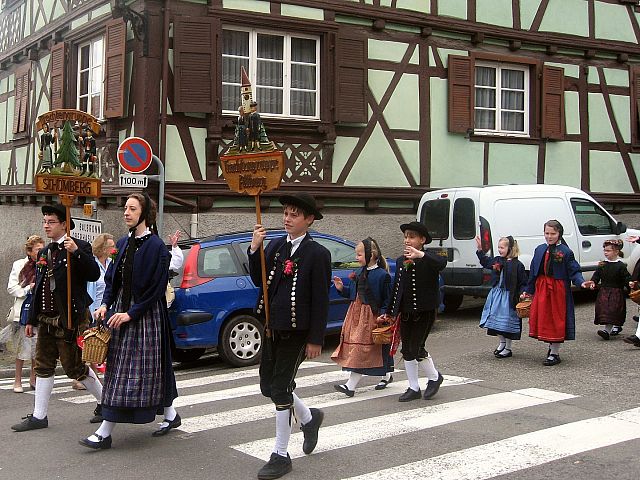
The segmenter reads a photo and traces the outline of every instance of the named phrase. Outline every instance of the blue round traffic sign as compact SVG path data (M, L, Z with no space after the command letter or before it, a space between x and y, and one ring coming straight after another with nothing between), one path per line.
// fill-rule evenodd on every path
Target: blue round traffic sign
M151 147L145 139L138 137L127 137L120 145L117 153L118 161L121 167L126 171L134 174L143 172L150 166L153 156Z

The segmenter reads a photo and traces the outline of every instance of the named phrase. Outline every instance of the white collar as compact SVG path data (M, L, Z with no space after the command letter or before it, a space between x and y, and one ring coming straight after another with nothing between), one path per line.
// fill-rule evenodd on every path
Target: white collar
M148 228L140 235L136 235L135 238L141 238L149 234L151 234L151 232ZM129 235L130 237L132 233L129 233Z
M291 244L292 248L298 246L302 241L305 238L306 234L305 234L298 237L295 239L291 239L289 235L287 235L287 241L291 242Z
M367 270L370 271L380 267L377 264L372 266L367 266Z

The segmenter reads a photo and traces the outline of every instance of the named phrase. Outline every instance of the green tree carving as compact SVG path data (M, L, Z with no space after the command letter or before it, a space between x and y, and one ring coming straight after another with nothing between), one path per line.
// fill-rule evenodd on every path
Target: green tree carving
M79 153L74 142L75 139L72 127L70 122L66 121L64 125L59 147L57 153L56 166L63 165L62 171L65 173L76 173L75 170L81 168L81 164L79 160Z

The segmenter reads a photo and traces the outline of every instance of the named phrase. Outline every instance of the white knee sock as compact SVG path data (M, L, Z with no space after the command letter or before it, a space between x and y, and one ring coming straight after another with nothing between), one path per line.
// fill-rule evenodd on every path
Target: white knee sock
M312 416L310 410L295 393L293 393L294 407L295 416L302 426L312 420Z
M171 405L172 406L164 407L164 419L169 420L167 421L172 421L176 418L177 414L176 408Z
M613 325L611 324L607 324L604 326L604 330L608 332L606 333L611 333L613 328Z
M433 381L437 380L439 375L438 371L435 366L431 356L428 354L426 358L419 362L418 363L421 368L425 373L428 379Z
M419 383L418 378L418 364L417 360L413 360L407 361L405 359L404 363L407 376L409 383L409 387L416 392L420 391Z
M80 381L85 387L87 391L95 397L98 403L101 403L102 391L102 385L93 370L90 367L87 376L84 380Z
M282 456L286 457L291 430L291 410L276 410L276 439L274 448L274 452Z
M97 437L98 435L105 438L110 436L116 424L115 422L111 422L109 421L103 420L100 426L94 435L90 436L88 439L91 441L96 442L100 440Z
M502 350L503 348L507 348L505 347L506 343L506 339L505 337L501 335L497 335L499 340L499 344L497 348L497 350Z
M512 348L512 339L505 338L505 349L511 350Z
M557 355L559 355L560 343L556 342L557 343L550 343L550 354Z
M38 419L43 419L47 416L49 400L54 386L54 377L45 377L47 378L37 377L36 378L35 404L34 409L33 416Z
M637 338L640 338L640 323L639 321L637 329L635 334Z
M350 390L355 390L356 387L363 375L359 373L354 372L350 372L350 375L348 380L346 383L346 387Z

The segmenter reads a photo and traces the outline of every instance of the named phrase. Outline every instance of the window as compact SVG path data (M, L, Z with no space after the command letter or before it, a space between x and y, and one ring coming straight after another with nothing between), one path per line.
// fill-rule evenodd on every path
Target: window
M425 202L422 208L420 221L427 226L429 233L433 239L447 239L449 236L449 223L450 199L437 199Z
M584 235L614 235L615 225L609 215L598 206L590 201L581 199L572 199L571 202L580 233Z
M455 200L454 204L453 219L453 235L455 239L462 240L467 240L475 238L476 234L475 206L473 200L469 198L461 198Z
M223 29L222 108L225 113L236 113L240 102L241 66L247 71L253 88L253 94L261 113L288 117L319 118L319 52L320 44L319 37L284 34L253 30Z
M217 277L229 275L239 275L239 269L233 259L232 255L227 246L219 246L200 250L198 258L198 276L203 278L208 277Z
M502 133L528 135L529 131L528 117L529 93L529 69L521 66L477 63L475 67L475 131L485 133Z
M355 250L352 246L338 242L334 240L323 238L315 238L315 240L329 250L331 257L332 268L337 269L344 269L357 268L360 266L355 259Z
M103 67L104 57L103 38L101 37L89 42L78 46L78 78L77 89L78 93L77 108L98 118L103 118Z

